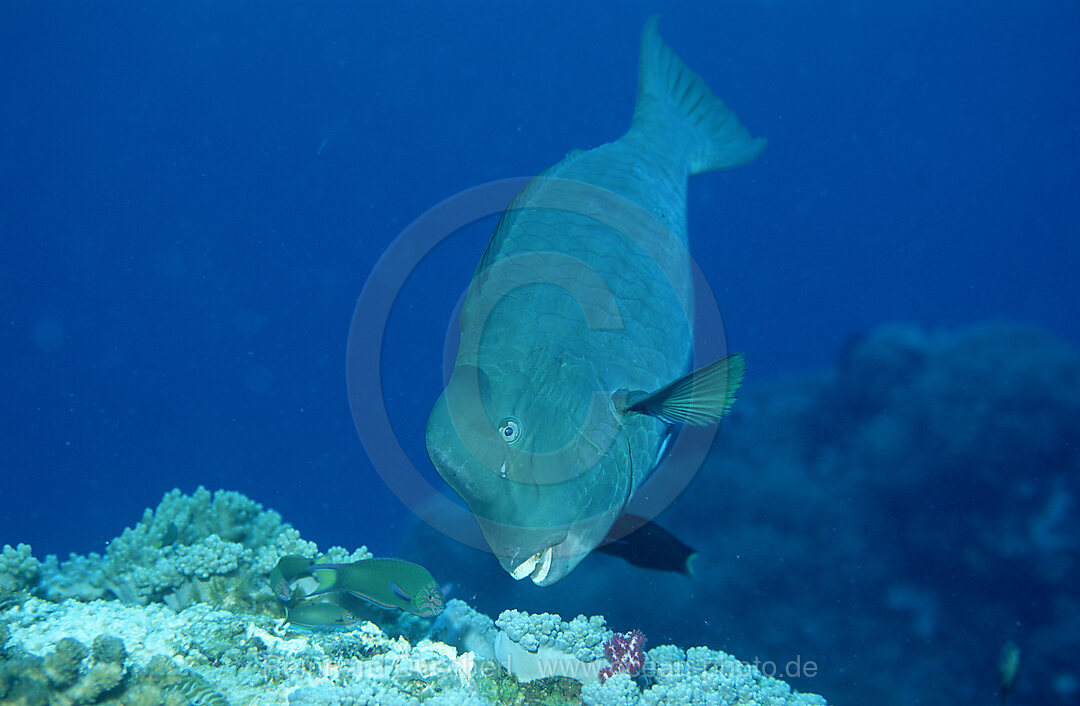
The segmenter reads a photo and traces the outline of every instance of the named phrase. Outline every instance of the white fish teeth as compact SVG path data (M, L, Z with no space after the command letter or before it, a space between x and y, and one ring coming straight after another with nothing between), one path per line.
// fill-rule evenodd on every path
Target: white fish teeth
M553 547L548 547L542 554L539 564L532 573L532 578L533 582L538 584L544 580L550 571L553 553Z
M537 583L544 580L547 576L550 570L553 556L553 547L549 547L544 550L533 555L519 565L511 572L511 576L516 580L521 580L527 576L531 576L532 580Z
M525 561L512 571L511 576L516 580L520 580L531 574L539 561L540 557L540 553L537 553Z

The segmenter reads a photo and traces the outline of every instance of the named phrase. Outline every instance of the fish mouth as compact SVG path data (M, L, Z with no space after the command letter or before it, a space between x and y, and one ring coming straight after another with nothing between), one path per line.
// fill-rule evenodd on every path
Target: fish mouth
M510 572L511 576L517 581L529 576L533 582L539 585L546 579L550 571L554 547L550 546L549 547L533 555L523 562Z

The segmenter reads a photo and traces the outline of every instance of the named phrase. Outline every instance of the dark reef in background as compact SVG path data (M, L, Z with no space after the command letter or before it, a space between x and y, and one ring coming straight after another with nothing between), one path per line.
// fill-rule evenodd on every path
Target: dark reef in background
M849 343L834 371L755 387L752 377L712 456L679 501L658 519L683 540L703 551L698 580L634 568L609 557L593 555L562 583L547 589L512 582L490 557L451 545L422 527L401 554L424 562L482 610L493 614L508 606L573 614L603 612L614 629L642 628L653 644L703 642L750 659L773 660L780 671L792 660L817 662L817 677L789 679L795 687L847 703L989 703L998 690L997 654L1007 639L1020 645L1023 662L1015 701L1070 704L1080 697L1080 674L1070 657L1080 652L1080 573L1077 562L1080 546L1076 501L1080 488L1080 351L1038 332L1001 323L946 333L901 326L879 328Z

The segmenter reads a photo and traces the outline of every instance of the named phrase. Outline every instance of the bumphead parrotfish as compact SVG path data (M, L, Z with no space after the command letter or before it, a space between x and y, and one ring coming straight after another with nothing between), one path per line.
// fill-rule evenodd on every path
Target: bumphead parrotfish
M736 116L660 38L655 16L647 22L642 38L637 102L630 130L614 142L570 155L527 184L506 209L472 279L460 315L461 336L454 370L428 421L425 443L436 470L467 504L500 564L515 578L549 586L564 577L603 540L632 497L659 462L677 424L713 424L729 410L745 369L741 355L728 356L691 372L693 334L692 273L686 233L686 189L689 175L740 165L758 156L766 142L751 136Z

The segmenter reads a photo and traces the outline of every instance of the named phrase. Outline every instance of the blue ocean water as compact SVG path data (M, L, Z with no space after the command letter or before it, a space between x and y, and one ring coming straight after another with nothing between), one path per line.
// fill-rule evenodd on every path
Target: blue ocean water
M573 150L612 141L628 126L635 96L638 37L645 18L659 11L663 36L770 147L753 164L691 180L689 212L692 248L720 301L729 346L749 359L748 396L794 376L830 370L865 332L893 321L948 331L989 321L1014 322L1080 344L1076 272L1080 262L1080 98L1074 82L1080 53L1080 6L1070 2L774 2L366 4L357 3L5 4L0 8L0 224L1 360L0 543L28 542L37 554L98 551L172 487L234 488L275 509L320 546L366 544L378 555L405 551L417 527L411 511L388 490L357 439L346 393L346 347L355 301L382 252L412 220L448 196L494 179L535 174ZM419 265L402 290L385 331L354 332L383 342L385 403L405 451L422 468L424 424L442 383L444 346L451 314L495 221L488 219L458 233ZM463 553L439 568L492 611L527 601L529 608L628 615L650 612L603 582L523 595L486 555ZM731 649L757 649L750 620L729 609L671 631L671 638ZM866 577L892 587L874 610L925 613L925 580ZM822 643L794 605L789 623L760 627L810 655ZM697 493L672 510L692 517L738 516L739 499ZM824 693L871 680L855 660L799 687ZM760 588L761 602L774 605L797 586L827 584L829 551L820 550L819 573ZM823 494L789 500L831 520L846 498ZM721 522L695 540L722 557L731 527ZM864 541L884 538L905 522L858 506L877 522ZM1063 514L1075 521L1075 476L1062 476ZM844 436L851 419L824 416L816 434ZM881 502L891 507L922 496L906 487L890 489ZM876 635L868 629L851 638L848 655ZM992 655L978 681L996 686ZM1075 446L1060 463L1075 471ZM487 584L465 589L478 571ZM755 583L753 563L740 580Z

